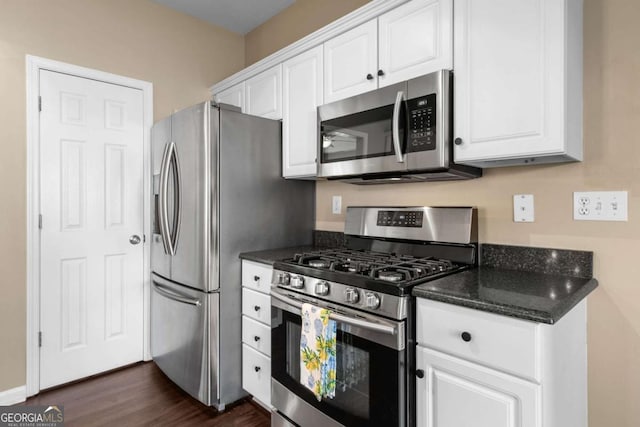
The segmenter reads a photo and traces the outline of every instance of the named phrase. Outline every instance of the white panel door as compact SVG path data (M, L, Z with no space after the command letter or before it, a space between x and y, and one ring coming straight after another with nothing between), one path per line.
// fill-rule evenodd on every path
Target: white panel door
M283 63L283 174L284 178L303 177L315 177L317 173L317 165L316 160L317 154L318 128L317 107L323 103L323 53L322 46L318 46Z
M377 38L377 19L372 20L359 26L324 43L324 102L328 103L369 91L377 88L378 55Z
M219 103L223 103L232 105L241 108L241 111L245 112L244 106L245 88L245 82L242 82L218 93L214 96L215 101Z
M453 61L453 29L452 25L453 15L453 0L413 0L379 17L378 21L379 31L379 64L380 74L378 86L382 87L413 78L442 69L452 69Z
M417 373L423 372L422 378L416 378L416 390L417 426L422 427L541 427L540 385L528 382L515 377L446 355L417 345L416 363Z
M565 14L566 2L562 0L458 0L454 11L455 69L455 138L461 138L461 144L455 146L455 161L463 163L476 161L531 157L563 152L565 148L564 128L565 114Z
M245 81L245 103L243 111L249 114L272 119L282 119L282 66L278 65L257 75Z
M130 236L143 236L143 96L140 90L43 70L40 74L40 94L42 98L42 110L40 116L40 163L42 228L41 232L40 323L42 342L40 357L40 389L47 388L141 360L143 356L143 243L130 244Z

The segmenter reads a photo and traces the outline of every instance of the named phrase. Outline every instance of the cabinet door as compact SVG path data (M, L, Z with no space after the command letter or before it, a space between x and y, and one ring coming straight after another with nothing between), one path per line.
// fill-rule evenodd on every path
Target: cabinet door
M541 427L540 386L536 384L419 346L417 346L416 365L418 370L423 372L424 376L416 379L417 401L417 421L419 427Z
M270 407L271 405L271 395L270 391L271 379L271 367L270 358L254 350L245 344L242 344L242 388L252 395L262 403Z
M413 0L379 17L379 79L378 86L382 87L442 69L452 69L453 29L452 25L453 13L453 0Z
M277 120L282 118L282 70L281 65L278 65L253 77L245 82L245 112L249 114Z
M457 0L454 13L455 113L455 138L461 138L462 144L454 146L456 162L487 166L496 166L523 163L524 161L489 164L485 162L509 159L528 159L565 153L565 51L567 11L567 0ZM581 72L574 77L581 81Z
M283 174L284 178L299 177L314 177L317 173L316 163L318 134L317 107L323 103L323 56L322 46L318 46L283 63Z
M228 104L239 107L244 112L245 83L241 82L221 92L217 93L214 97L215 101L219 103L223 103Z
M332 39L324 43L324 75L325 81L324 102L328 103L372 90L377 88L377 20L374 19Z

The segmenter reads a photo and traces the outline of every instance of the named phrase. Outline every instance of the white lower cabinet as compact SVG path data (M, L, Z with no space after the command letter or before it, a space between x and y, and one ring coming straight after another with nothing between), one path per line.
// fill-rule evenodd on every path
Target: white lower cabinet
M421 370L423 378L417 378L417 416L420 426L441 427L540 427L540 385L472 363L464 361L434 350L418 346L416 361Z
M243 376L242 380L243 388L261 402L266 405L270 406L270 399L271 369L270 358L244 344L243 345Z
M272 269L270 265L243 260L242 265L242 381L243 389L266 407L271 408L271 396L270 392L271 378L271 325L270 284Z
M450 304L417 298L416 395L417 426L425 427L587 427L587 414L586 301L582 301L554 324L544 324L485 312Z

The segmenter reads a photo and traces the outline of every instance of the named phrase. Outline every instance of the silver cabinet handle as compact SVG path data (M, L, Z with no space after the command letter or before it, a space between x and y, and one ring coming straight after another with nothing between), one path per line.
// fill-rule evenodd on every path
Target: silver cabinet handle
M395 102L394 107L393 114L392 135L397 163L404 163L404 155L401 150L400 134L399 129L400 110L404 95L403 91L398 91Z
M172 290L153 280L153 284L155 291L167 298L175 301L199 307L201 306L201 300L192 298L178 293Z
M338 322L360 327L367 329L392 335L396 335L397 333L396 327L379 323L375 323L370 321L354 318L333 312L331 312L329 318ZM271 292L271 297L276 299L288 305L298 309L296 314L300 314L300 310L303 304L291 298L281 295L277 293Z
M129 241L132 245L136 245L140 243L141 241L141 240L140 236L136 235L133 235L129 237Z

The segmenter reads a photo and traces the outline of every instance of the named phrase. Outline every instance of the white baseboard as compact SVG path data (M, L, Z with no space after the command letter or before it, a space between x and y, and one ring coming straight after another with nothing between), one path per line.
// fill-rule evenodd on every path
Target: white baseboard
M26 385L18 387L0 392L0 406L6 406L15 404L23 402L26 400Z

